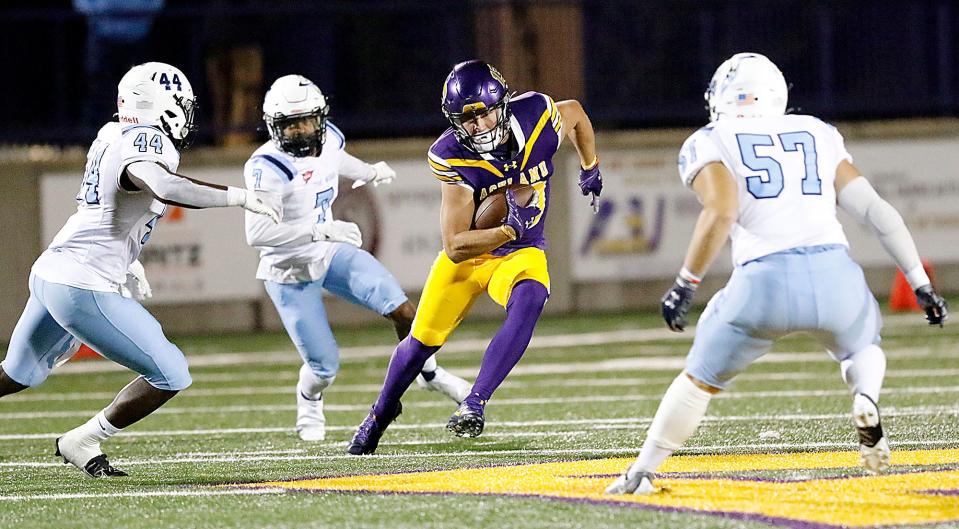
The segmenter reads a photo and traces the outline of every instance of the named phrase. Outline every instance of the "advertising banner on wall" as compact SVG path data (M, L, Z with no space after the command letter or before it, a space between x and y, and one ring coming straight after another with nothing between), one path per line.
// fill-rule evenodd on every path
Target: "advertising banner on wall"
M169 206L140 256L155 296L145 303L203 302L252 299L262 296L263 286L254 278L258 262L257 252L245 243L244 212L238 208L213 208L202 211ZM333 206L334 218L356 222L362 230L365 248L377 256L408 291L421 289L432 263L442 246L439 223L440 185L428 172L422 160L405 160L390 163L399 175L393 184L350 190L350 180L341 179L341 195ZM43 175L41 182L43 244L48 244L76 208L75 197L80 184L80 173L55 173ZM242 185L238 167L193 169L188 172L191 177L215 183Z
M604 184L603 201L598 215L582 208L571 208L572 271L574 280L614 282L623 279L669 278L680 268L697 218L701 208L694 193L681 184L676 169L677 149L655 149L608 151L602 153ZM846 143L857 166L870 180L882 196L899 210L912 233L922 256L934 263L959 263L959 246L954 243L959 223L959 141L951 140L871 140ZM890 266L892 262L870 230L840 213L840 217L851 245L851 255L864 266ZM710 270L710 274L727 273L731 267L728 244ZM574 181L567 186L573 201L582 198ZM576 170L574 158L569 171Z
M959 227L959 140L887 140L847 142L847 148L854 158L854 163L869 180L879 193L899 211L913 236L921 256L934 264L959 263L959 247L956 243L956 234ZM841 214L840 217L851 245L851 255L863 265L892 265L891 259L870 230Z
M140 255L155 297L144 303L166 303L203 302L251 299L259 296L263 289L254 276L258 261L256 252L245 243L243 210L236 208L216 208L197 210L168 206ZM43 175L41 183L43 244L49 243L70 215L76 211L75 197L80 184L80 172ZM205 181L239 186L240 178L236 169L230 169L199 169L190 171L190 176Z
M588 208L571 208L572 264L573 279L583 281L616 281L624 279L658 278L674 275L680 266L700 208L696 195L682 185L676 172L676 153L666 149L629 150L602 152L602 167L604 186L599 211L595 214ZM713 271L727 271L731 268L727 249L713 267ZM569 189L573 203L583 200L578 187L573 179ZM578 159L570 159L570 174L577 174Z

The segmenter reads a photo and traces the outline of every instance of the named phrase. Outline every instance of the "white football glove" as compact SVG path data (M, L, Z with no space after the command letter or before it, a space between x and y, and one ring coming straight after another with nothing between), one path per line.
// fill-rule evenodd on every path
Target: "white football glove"
M123 297L131 298L141 301L152 297L152 290L146 276L144 268L137 259L130 264L126 277L126 282L120 285L120 292Z
M227 201L229 206L239 206L253 213L264 215L270 218L275 223L279 223L279 213L277 209L263 201L255 192L244 188L231 187L227 187Z
M344 242L359 247L362 245L362 237L359 227L355 224L350 222L334 220L333 222L318 224L313 225L313 241Z
M367 179L354 181L351 189L355 189L371 182L375 188L376 187L381 184L390 184L396 177L396 172L383 160L372 165L372 174Z

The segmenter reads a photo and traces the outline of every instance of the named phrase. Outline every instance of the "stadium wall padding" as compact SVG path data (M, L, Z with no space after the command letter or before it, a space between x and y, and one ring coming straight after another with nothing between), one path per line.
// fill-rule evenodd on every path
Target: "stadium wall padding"
M678 228L666 241L655 239L657 192L678 203L668 206L695 220L696 211L687 205L692 194L681 187L673 165L678 147L691 130L598 132L598 145L608 191L603 197L621 206L631 189L640 194L661 184L629 218L635 236L605 240L603 249L622 263L591 278L591 266L609 264L583 250L581 233L595 220L575 185L577 157L567 141L557 158L548 228L552 294L546 310L551 313L613 311L654 308L680 265L689 234ZM959 242L959 209L948 202L950 194L959 193L959 163L951 159L959 152L959 120L940 119L882 123L862 123L839 126L856 161L882 192L898 193L892 201L907 219L919 219L929 231L941 217L945 236ZM2 242L0 289L4 302L0 310L0 342L7 342L28 294L27 282L30 266L45 244L41 176L59 175L65 181L54 186L62 196L52 213L65 219L73 210L67 202L76 191L84 163L84 150L70 149L34 162L25 155L3 164L0 174L6 184L0 198L0 238ZM259 285L249 286L253 274L245 270L237 279L248 285L222 300L214 288L207 299L161 298L147 304L169 334L204 333L282 329L274 308ZM333 207L338 218L357 214L366 238L376 240L381 254L389 255L388 268L413 268L398 273L415 302L418 295L417 287L439 245L437 221L426 214L419 221L423 229L412 242L427 246L407 266L397 265L397 241L389 241L391 230L382 226L393 208L411 207L412 202L399 206L404 187L395 187L388 193L382 188L367 191L378 198L379 216L364 216L361 200L342 198L342 210ZM414 179L426 193L406 193L405 199L419 200L429 208L438 208L439 186L425 169L424 154L432 139L420 138L388 141L352 141L348 146L351 153L371 163L382 159L405 169L400 179ZM252 148L200 149L185 152L180 172L241 186L241 170ZM919 160L929 178L913 184L902 183L900 173L871 164L869 158L881 157L884 144L935 154L934 160ZM327 311L334 325L386 325L378 315L328 296ZM895 269L890 261L866 247L867 279L879 298L887 295ZM727 281L729 266L724 253L704 282L696 302L700 306ZM940 288L949 293L959 292L959 258L933 263ZM662 261L633 275L632 263L648 258L635 251L636 245L669 249ZM227 220L217 221L232 240L242 241L242 214L234 211ZM483 297L472 310L473 317L500 317L502 309ZM959 256L959 244L935 244L933 249L919 241L921 254L943 252L942 246L951 246ZM655 176L626 183L634 187L622 187L621 183L644 171L655 171ZM207 223L216 216L208 212L188 212ZM240 241L230 251L253 252ZM161 273L149 275L154 283L170 278ZM255 263L255 255L247 253L242 257Z

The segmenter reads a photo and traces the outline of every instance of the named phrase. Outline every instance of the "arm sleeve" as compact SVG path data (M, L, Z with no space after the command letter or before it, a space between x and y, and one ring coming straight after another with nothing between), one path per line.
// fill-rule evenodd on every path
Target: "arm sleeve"
M869 226L879 239L886 252L890 255L905 275L912 288L915 289L931 282L923 268L918 252L912 237L901 216L895 208L879 196L865 177L858 177L847 184L841 191L838 197L838 205L861 223Z
M155 161L143 161L134 162L126 166L126 171L135 179L137 184L142 183L152 195L159 199L196 208L225 207L230 206L229 195L228 191L198 184L170 172Z
M689 137L682 146L678 159L678 170L680 178L685 186L690 187L701 169L707 164L715 162L722 162L721 152L710 134L710 128L704 127Z
M341 154L340 163L337 173L352 180L368 180L374 177L374 171L371 165L353 156L344 150Z
M245 216L245 227L247 243L252 246L276 247L297 246L312 242L312 222L283 222L283 196L288 180L283 170L274 162L266 158L254 157L244 166L244 178L247 188L255 192L261 200L277 208L281 221L275 224L265 216L247 212Z
M245 217L246 237L248 245L255 246L277 247L298 246L313 242L313 223L308 221L302 221L298 223L290 223L282 222L275 224L268 218L262 215L246 212ZM265 197L259 195L263 201L268 201Z

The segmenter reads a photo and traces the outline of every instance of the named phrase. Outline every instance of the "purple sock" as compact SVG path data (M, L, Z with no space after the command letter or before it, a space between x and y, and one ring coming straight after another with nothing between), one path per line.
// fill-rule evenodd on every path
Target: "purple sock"
M534 327L542 311L548 295L546 288L538 282L525 279L514 286L507 304L507 316L503 325L493 338L484 355L479 373L472 388L468 401L484 404L503 381L522 356L530 342Z
M426 360L438 350L440 346L426 346L410 335L400 342L392 355L382 390L373 408L373 414L379 417L392 411L403 394L420 372Z

